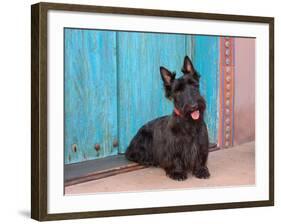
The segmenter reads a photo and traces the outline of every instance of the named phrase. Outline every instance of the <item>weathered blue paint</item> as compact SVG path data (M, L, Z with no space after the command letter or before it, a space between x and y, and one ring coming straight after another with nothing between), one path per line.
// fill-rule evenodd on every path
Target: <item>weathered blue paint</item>
M113 155L118 153L118 148L113 148L112 143L117 137L117 82L116 49L116 33L112 32L88 30L69 29L65 29L65 85L64 94L65 140L65 163L71 163ZM100 149L98 153L94 147L96 143L100 144ZM75 153L72 149L73 144L77 144L77 150Z
M148 121L160 116L171 114L173 107L172 103L164 97L163 84L160 76L159 67L164 66L172 71L176 71L177 76L181 76L181 69L184 56L189 55L201 76L200 84L201 92L207 102L207 110L205 115L211 142L217 142L218 119L219 46L218 37L206 36L197 36L170 34L104 31L73 29L65 29L65 163L71 163L113 155L119 153L124 153L130 141L140 127ZM112 143L116 138L120 145L114 148ZM95 144L100 144L100 151L96 152L94 148ZM77 144L77 152L72 152L73 144Z
M205 97L207 104L207 109L205 115L205 120L208 126L209 138L211 142L217 142L218 134L218 117L219 109L218 111L219 99L219 60L219 37L211 36L201 36L197 35L193 37L193 62L195 67L201 76L200 83L200 88L201 94Z
M163 84L160 76L159 67L164 66L172 71L176 71L178 76L182 74L180 71L183 63L183 59L186 54L190 54L191 50L190 46L191 40L190 36L165 34L147 33L119 32L117 35L118 50L117 48L118 72L118 124L119 146L119 151L123 153L126 149L132 138L136 133L139 128L147 122L157 117L172 113L173 107L171 102L164 97Z

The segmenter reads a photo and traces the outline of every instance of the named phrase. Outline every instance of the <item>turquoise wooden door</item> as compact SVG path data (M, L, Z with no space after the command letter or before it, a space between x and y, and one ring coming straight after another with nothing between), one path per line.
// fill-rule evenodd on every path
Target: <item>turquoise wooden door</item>
M130 141L140 127L148 121L160 116L171 114L174 105L164 97L163 86L159 71L159 66L164 66L177 73L177 76L181 76L181 71L184 55L189 55L201 76L200 85L201 92L207 102L207 109L205 117L209 132L211 142L217 142L218 121L219 46L218 37L206 36L197 36L173 34L165 34L134 32L123 32L65 29L65 163L70 163L124 153ZM113 142L118 142L118 147L113 147ZM98 151L94 148L98 143L100 147Z
M87 30L65 29L64 35L65 47L65 79L64 101L65 149L65 163L71 163L104 157L110 155L116 155L118 152L118 147L114 147L113 142L118 138L117 127L117 88L116 43L116 34L112 32Z

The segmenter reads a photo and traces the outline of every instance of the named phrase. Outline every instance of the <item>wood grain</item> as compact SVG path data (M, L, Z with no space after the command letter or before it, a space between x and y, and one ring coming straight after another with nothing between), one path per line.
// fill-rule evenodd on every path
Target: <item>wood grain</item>
M219 65L219 59L220 55L219 50L219 37L213 36L205 36L195 35L193 42L193 50L194 54L193 58L194 66L201 76L200 81L200 91L203 97L205 98L207 106L204 118L208 128L209 137L209 141L212 142L217 143L218 137L218 120L219 96L219 78L220 74Z
M72 29L65 29L65 92L64 106L65 128L65 163L69 163L78 162L91 159L100 158L111 155L116 155L118 152L118 147L113 147L114 140L117 139L117 96L116 33L112 32L90 30ZM94 149L96 144L99 145L98 150ZM75 143L76 150L72 150Z

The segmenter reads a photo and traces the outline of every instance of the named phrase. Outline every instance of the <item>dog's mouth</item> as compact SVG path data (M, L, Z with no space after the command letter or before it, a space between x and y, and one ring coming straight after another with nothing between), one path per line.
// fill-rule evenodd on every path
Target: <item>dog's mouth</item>
M197 121L203 118L204 108L205 110L205 105L203 104L199 104L197 105L192 107L188 105L184 106L184 108L182 109L177 109L175 106L174 111L174 112L177 116L184 117L186 119L193 119L191 120Z
M190 115L193 120L198 120L200 117L200 111L198 110L196 110L192 112L191 111Z

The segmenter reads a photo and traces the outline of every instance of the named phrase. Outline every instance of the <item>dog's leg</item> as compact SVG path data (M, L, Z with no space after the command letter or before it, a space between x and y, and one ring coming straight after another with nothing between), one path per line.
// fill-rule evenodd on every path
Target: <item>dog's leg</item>
M194 165L193 170L193 175L194 175L198 178L202 179L206 179L210 177L210 175L209 171L207 167L207 162L209 150L208 147L209 146L208 133L207 128L205 123L204 123L200 132L198 136L198 140L199 146L198 156Z
M206 179L210 177L210 174L207 165L206 166L208 155L208 147L203 148L202 146L201 149L199 153L199 156L197 160L193 169L193 174L198 178L202 179Z
M172 179L180 181L187 179L187 170L185 169L184 168L183 164L181 160L181 158L174 158L171 162L166 168L165 166L166 175L170 177Z

